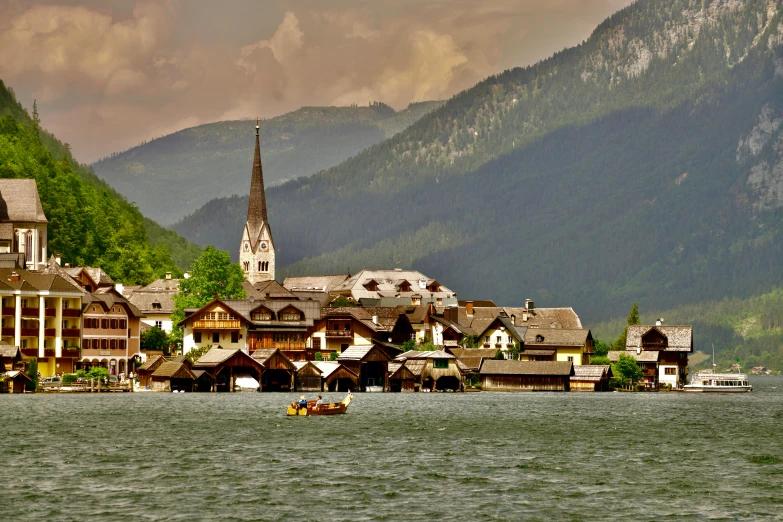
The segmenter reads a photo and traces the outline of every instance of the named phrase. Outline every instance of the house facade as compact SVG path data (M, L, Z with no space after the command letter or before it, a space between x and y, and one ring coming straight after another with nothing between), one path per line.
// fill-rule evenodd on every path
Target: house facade
M414 336L414 331L407 317L395 307L340 307L336 308L322 308L321 317L315 324L311 336L311 343L313 350L323 354L332 353L341 353L352 346L370 346L379 341L389 343L403 343Z
M577 366L590 364L590 358L593 353L594 343L590 329L531 328L526 329L524 345L524 349L520 354L520 360L539 361L568 361Z
M25 268L32 270L40 270L45 267L47 260L47 229L48 221L43 211L35 179L0 179L0 254L22 254Z
M662 384L676 388L684 385L687 381L688 369L688 357L693 351L693 335L692 326L663 325L659 323L655 325L628 325L626 340L626 353L633 356L639 361L655 358L654 367L650 369L651 363L645 362L645 368L649 374L651 369L655 371L653 375L645 375L645 381L656 387Z

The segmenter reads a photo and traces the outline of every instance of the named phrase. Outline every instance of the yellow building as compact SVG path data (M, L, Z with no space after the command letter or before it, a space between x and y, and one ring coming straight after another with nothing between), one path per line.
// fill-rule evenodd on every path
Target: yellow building
M520 360L535 361L557 361L562 362L571 361L575 366L584 365L589 365L594 345L590 329L531 328L527 328L524 339L524 349L520 354Z

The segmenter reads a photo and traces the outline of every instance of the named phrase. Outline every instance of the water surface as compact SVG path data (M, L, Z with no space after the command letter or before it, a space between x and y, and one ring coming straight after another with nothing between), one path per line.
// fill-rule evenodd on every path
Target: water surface
M753 394L588 393L357 394L346 416L289 418L283 413L293 394L62 394L0 395L1 461L5 473L0 502L0 520L203 520L431 520L436 519L517 520L696 519L700 520L781 519L783 504L783 377L752 377ZM341 394L326 395L331 400L342 398Z

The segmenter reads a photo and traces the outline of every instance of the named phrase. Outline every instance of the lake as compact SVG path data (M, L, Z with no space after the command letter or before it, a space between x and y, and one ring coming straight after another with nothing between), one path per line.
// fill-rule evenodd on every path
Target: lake
M0 494L0 520L360 520L581 520L681 518L726 520L745 519L780 519L783 507L783 377L751 377L754 390L751 394L580 393L357 394L346 416L286 418L285 406L299 394L246 393L232 394L58 394L0 395L1 461L5 476ZM342 398L342 394L325 394L330 401Z

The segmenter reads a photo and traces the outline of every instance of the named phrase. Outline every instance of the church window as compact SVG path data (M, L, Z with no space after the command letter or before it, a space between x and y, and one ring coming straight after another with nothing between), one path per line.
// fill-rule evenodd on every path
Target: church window
M249 262L245 261L246 262L243 262L245 272L249 272Z
M32 231L26 234L26 239L25 254L27 263L33 263L33 235Z
M258 271L262 271L262 263L260 260L258 263Z

